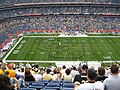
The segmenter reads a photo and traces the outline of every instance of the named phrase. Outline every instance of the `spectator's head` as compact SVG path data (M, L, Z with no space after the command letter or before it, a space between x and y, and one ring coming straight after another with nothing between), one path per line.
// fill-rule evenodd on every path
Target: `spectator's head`
M73 70L77 70L75 66L73 66Z
M51 71L51 69L47 69L46 72L48 75Z
M11 90L12 86L10 82L10 78L6 75L2 74L0 76L0 90Z
M8 68L11 69L13 68L13 64L11 62L9 65L8 63Z
M83 70L87 70L88 68L88 66L84 64L82 67Z
M57 72L58 75L60 72L60 68L56 68Z
M95 79L97 75L98 74L94 71L96 70L90 69L88 69L87 74L88 79L91 80L95 80Z
M87 75L88 66L87 65L83 65L82 68L82 75Z
M65 73L68 75L72 72L71 71L70 69L66 69Z
M57 69L56 68L53 70L54 74L57 74Z
M21 72L24 72L25 70L25 68L23 66L21 69Z
M98 70L98 75L103 76L105 75L105 69L103 67L99 67Z
M36 68L40 67L39 66L38 63L34 64L35 69Z
M7 67L6 66L2 66L1 68L3 72L5 71Z
M30 69L26 69L25 74L25 76L31 75Z
M112 74L118 74L119 67L116 65L112 65L110 69Z
M5 71L4 74L5 75L9 76L9 72L7 71Z
M64 64L62 68L65 69L66 69L66 66Z

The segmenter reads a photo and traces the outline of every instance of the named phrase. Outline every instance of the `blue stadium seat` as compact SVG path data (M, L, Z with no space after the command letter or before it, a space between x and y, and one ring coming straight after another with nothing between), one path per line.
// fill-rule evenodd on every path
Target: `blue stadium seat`
M56 89L47 89L43 88L45 89L40 89L43 90L58 90Z
M51 83L51 82L47 84L45 88L46 89L60 89L60 84L58 83Z
M36 90L38 89L32 88L22 88L19 90Z
M32 82L31 86L45 86L44 83L39 83L41 82L35 83L37 82L33 83Z
M37 82L40 83L44 83L42 84L47 85L49 82L49 80L41 80Z
M74 88L63 88L60 90L74 90Z
M64 80L63 79L63 83L72 83L72 81Z
M32 83L30 87L31 88L36 88L38 90L39 88L39 90L45 87L45 84L43 83Z
M63 83L62 87L65 88L74 88L74 83Z
M61 83L61 81L56 80L52 80L54 81L51 81L51 83Z

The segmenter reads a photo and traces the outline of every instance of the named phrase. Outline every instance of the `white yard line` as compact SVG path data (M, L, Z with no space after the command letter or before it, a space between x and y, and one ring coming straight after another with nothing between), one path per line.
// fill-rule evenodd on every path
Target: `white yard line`
M15 48L23 38L22 36L14 46L7 54L3 59L3 61L6 60L6 59Z

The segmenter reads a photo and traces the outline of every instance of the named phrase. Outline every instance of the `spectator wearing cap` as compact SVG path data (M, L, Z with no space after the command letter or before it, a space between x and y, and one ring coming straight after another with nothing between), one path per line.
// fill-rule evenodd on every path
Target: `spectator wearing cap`
M87 78L88 82L80 85L78 87L78 83L77 86L75 82L75 86L74 90L104 90L104 86L102 82L95 82L95 77L96 79L97 73L95 72L96 71L92 69L88 69L87 74Z
M11 63L9 64L8 65L8 70L5 70L9 72L10 76L10 77L14 78L16 75L15 69L14 71L13 68L13 64Z
M39 72L38 68L35 68L34 71L34 73L32 74L39 82L42 78L42 76Z
M51 70L52 69L47 69L45 75L44 73L42 79L45 80L55 80L55 78L50 74Z
M105 88L103 89L106 90L120 90L120 77L118 75L119 67L116 65L112 65L110 68L111 76L106 79L105 79L103 83Z
M30 64L28 63L27 62L26 67L27 69L31 69L32 68Z

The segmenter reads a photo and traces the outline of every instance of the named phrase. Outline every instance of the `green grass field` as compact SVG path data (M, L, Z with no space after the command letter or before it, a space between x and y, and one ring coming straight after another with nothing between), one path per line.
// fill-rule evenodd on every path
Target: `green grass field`
M118 37L96 37L98 38L92 37L32 37L26 38L24 37L21 41L10 54L7 58L6 60L31 60L48 61L84 61L106 61L111 60L113 61L120 60L120 38Z

